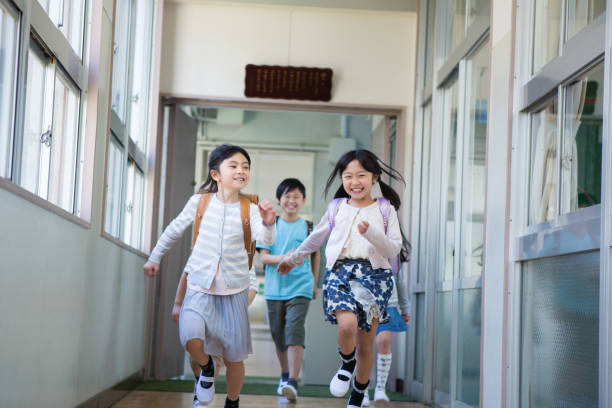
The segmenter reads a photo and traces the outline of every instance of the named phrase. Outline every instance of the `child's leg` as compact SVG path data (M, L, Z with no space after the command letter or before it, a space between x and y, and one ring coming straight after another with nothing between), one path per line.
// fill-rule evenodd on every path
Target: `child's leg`
M304 352L304 348L300 345L292 345L288 347L288 352L286 353L288 358L289 373L290 373L289 377L293 379L298 379L299 377Z
M379 354L387 354L391 353L391 331L385 330L380 332L376 337L376 341L377 349Z
M358 382L363 383L367 383L368 381L374 358L374 341L378 324L378 319L372 319L371 330L367 332L360 330L357 333L357 348L356 361L357 359L356 373L355 377Z
M243 361L237 362L232 362L225 360L225 362L227 373L227 398L232 401L238 400L243 383L245 374L245 369Z
M192 358L194 360L201 366L207 365L212 357L205 353L203 349L203 341L200 339L192 339L187 341L186 346L185 346Z
M276 350L277 355L281 369L283 373L286 373L290 371L289 366L288 351L282 351Z
M198 379L201 370L200 366L190 355L190 359L189 357L190 362L190 366L194 375L195 379Z
M355 339L357 332L357 317L352 311L340 310L336 310L335 313L338 324L337 339L341 352L346 355L351 354L355 349L356 344Z
M391 331L385 330L379 333L376 338L377 347L378 351L376 369L376 382L374 398L375 401L390 401L385 391L392 360L391 345Z

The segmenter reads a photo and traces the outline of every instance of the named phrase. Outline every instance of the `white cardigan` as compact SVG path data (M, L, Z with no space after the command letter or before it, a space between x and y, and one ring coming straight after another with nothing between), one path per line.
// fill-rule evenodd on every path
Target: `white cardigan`
M393 206L390 206L387 234L385 234L383 218L377 201L364 208L354 207L348 204L348 200L342 200L335 217L335 224L330 236L330 228L327 211L313 231L296 250L284 258L292 267L300 264L306 256L320 249L328 235L329 239L326 248L326 269L331 269L338 259L347 240L354 219L359 213L362 220L369 222L369 228L363 236L368 242L368 258L373 268L391 269L387 258L392 258L400 252L402 245L402 239L397 214Z

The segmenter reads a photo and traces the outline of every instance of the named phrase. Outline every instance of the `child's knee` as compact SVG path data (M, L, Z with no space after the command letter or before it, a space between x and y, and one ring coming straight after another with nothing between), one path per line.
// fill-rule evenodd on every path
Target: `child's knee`
M202 347L203 343L201 339L190 339L185 343L185 347L187 351L191 352L199 350L202 350Z

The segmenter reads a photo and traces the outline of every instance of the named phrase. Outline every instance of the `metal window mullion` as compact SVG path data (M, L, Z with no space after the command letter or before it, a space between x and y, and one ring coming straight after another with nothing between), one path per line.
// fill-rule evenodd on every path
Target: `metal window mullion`
M126 144L133 143L130 132L131 132L131 121L133 81L134 81L134 73L132 69L126 69L127 76L126 80L125 109L125 114ZM133 62L135 54L135 37L136 19L136 3L134 0L130 0L129 15L129 19L127 57L126 59L127 63L127 67L133 66Z
M74 51L68 40L52 21L46 12L36 0L32 0L32 7L31 24L32 30L40 39L43 47L48 47L49 51L60 63L74 83L82 90L87 90L87 85L88 75L87 70L78 54Z
M144 173L146 168L146 157L144 153L140 149L131 138L128 138L128 153L130 157L135 163L138 168Z
M45 69L44 101L43 106L44 106L43 121L44 125L42 131L45 132L50 132L50 145L45 153L48 157L48 165L46 169L39 167L39 182L38 195L48 200L49 192L49 182L51 175L52 156L54 132L54 118L55 96L56 66L53 62L51 57L48 57L48 64ZM47 173L44 179L44 192L42 191L40 182L43 171ZM42 152L46 151L41 145Z

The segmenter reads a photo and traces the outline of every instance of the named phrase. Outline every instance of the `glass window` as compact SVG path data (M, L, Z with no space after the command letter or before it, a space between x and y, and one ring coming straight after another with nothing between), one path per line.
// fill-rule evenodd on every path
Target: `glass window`
M569 39L576 34L606 10L606 0L568 0L567 5L567 19L566 38Z
M422 383L424 378L425 344L425 293L420 293L416 295L416 325L415 364L415 380Z
M532 72L535 73L547 63L557 56L559 52L559 45L561 29L561 21L562 1L554 0L534 0L534 22L533 45L533 57Z
M490 0L468 0L467 16L467 20L468 30L474 24L478 22L488 22L490 15Z
M84 30L85 0L37 0L47 13L52 21L58 28L66 38L76 53L81 57L83 48Z
M124 163L123 156L123 148L118 142L115 137L111 134L109 145L107 168L106 202L105 217L105 231L109 234L117 238L121 235L119 233L120 217L120 211L122 191L122 183Z
M445 145L447 169L446 176L446 203L444 207L445 216L442 228L443 258L440 280L449 281L453 280L454 270L455 242L455 216L454 212L455 206L455 184L457 156L456 158L457 146L458 116L458 84L457 81L445 92L445 104L450 104L448 111L450 115Z
M528 221L530 225L550 220L556 216L557 212L556 204L558 155L557 150L557 132L558 128L557 121L558 109L557 97L554 97L547 106L531 115L531 130L530 175Z
M0 177L9 178L11 171L11 158L15 100L15 87L18 45L19 24L17 15L13 9L6 6L0 1Z
M73 212L73 201L75 189L79 129L79 95L75 88L64 75L58 72L55 83L54 107L51 152L51 164L48 200L70 212Z
M520 408L556 407L589 408L598 406L599 297L600 252L589 252L541 259L524 263L522 270L522 307L521 316L522 326Z
M130 116L130 137L143 153L146 149L146 136L148 133L148 108L150 80L152 43L153 13L153 2L140 0L137 4L136 23L134 33L135 37L134 56L132 67L132 86Z
M428 104L423 110L423 121L421 174L420 197L419 232L418 242L419 248L419 252L417 274L417 283L425 282L427 266L427 245L428 235L427 231L429 218L428 213L429 199L429 177L430 157L431 123L431 104Z
M424 62L425 60L424 73L424 84L426 84L432 79L434 59L435 16L436 8L436 0L431 0L427 2L427 10L425 34L425 55Z
M132 0L126 0L124 1L116 2L115 32L114 43L112 94L112 98L111 107L122 121L126 121L126 89L128 89L128 67L130 55L130 46L131 42L130 35L130 25Z
M128 165L127 179L126 200L124 218L124 236L127 243L136 248L141 248L142 226L142 214L144 187L144 177L142 172L131 159Z
M603 64L600 64L572 83L566 88L565 97L565 107L561 163L561 212L565 213L601 203L602 144L603 130L603 109L604 69Z
M451 0L451 4L449 8L449 14L450 12L447 36L447 56L451 54L464 39L466 32L466 0Z
M444 393L449 394L450 390L450 356L452 309L451 305L452 301L452 292L437 292L436 309L435 338L435 351L434 384L436 390Z
M459 290L458 349L459 356L457 359L458 364L457 369L457 399L471 406L479 406L480 378L480 356L481 334L481 288Z
M24 128L24 133L22 143L22 149L20 179L21 186L35 194L46 198L48 175L48 169L52 132L52 106L54 74L49 58L33 43L28 54L28 68L26 90L26 104Z
M468 59L466 64L467 74L466 95L467 103L466 116L465 151L464 159L462 195L462 227L461 235L462 257L462 276L480 276L483 268L483 254L485 186L485 177L486 173L485 164L487 125L487 107L489 84L489 50L488 42L481 46L474 56Z

